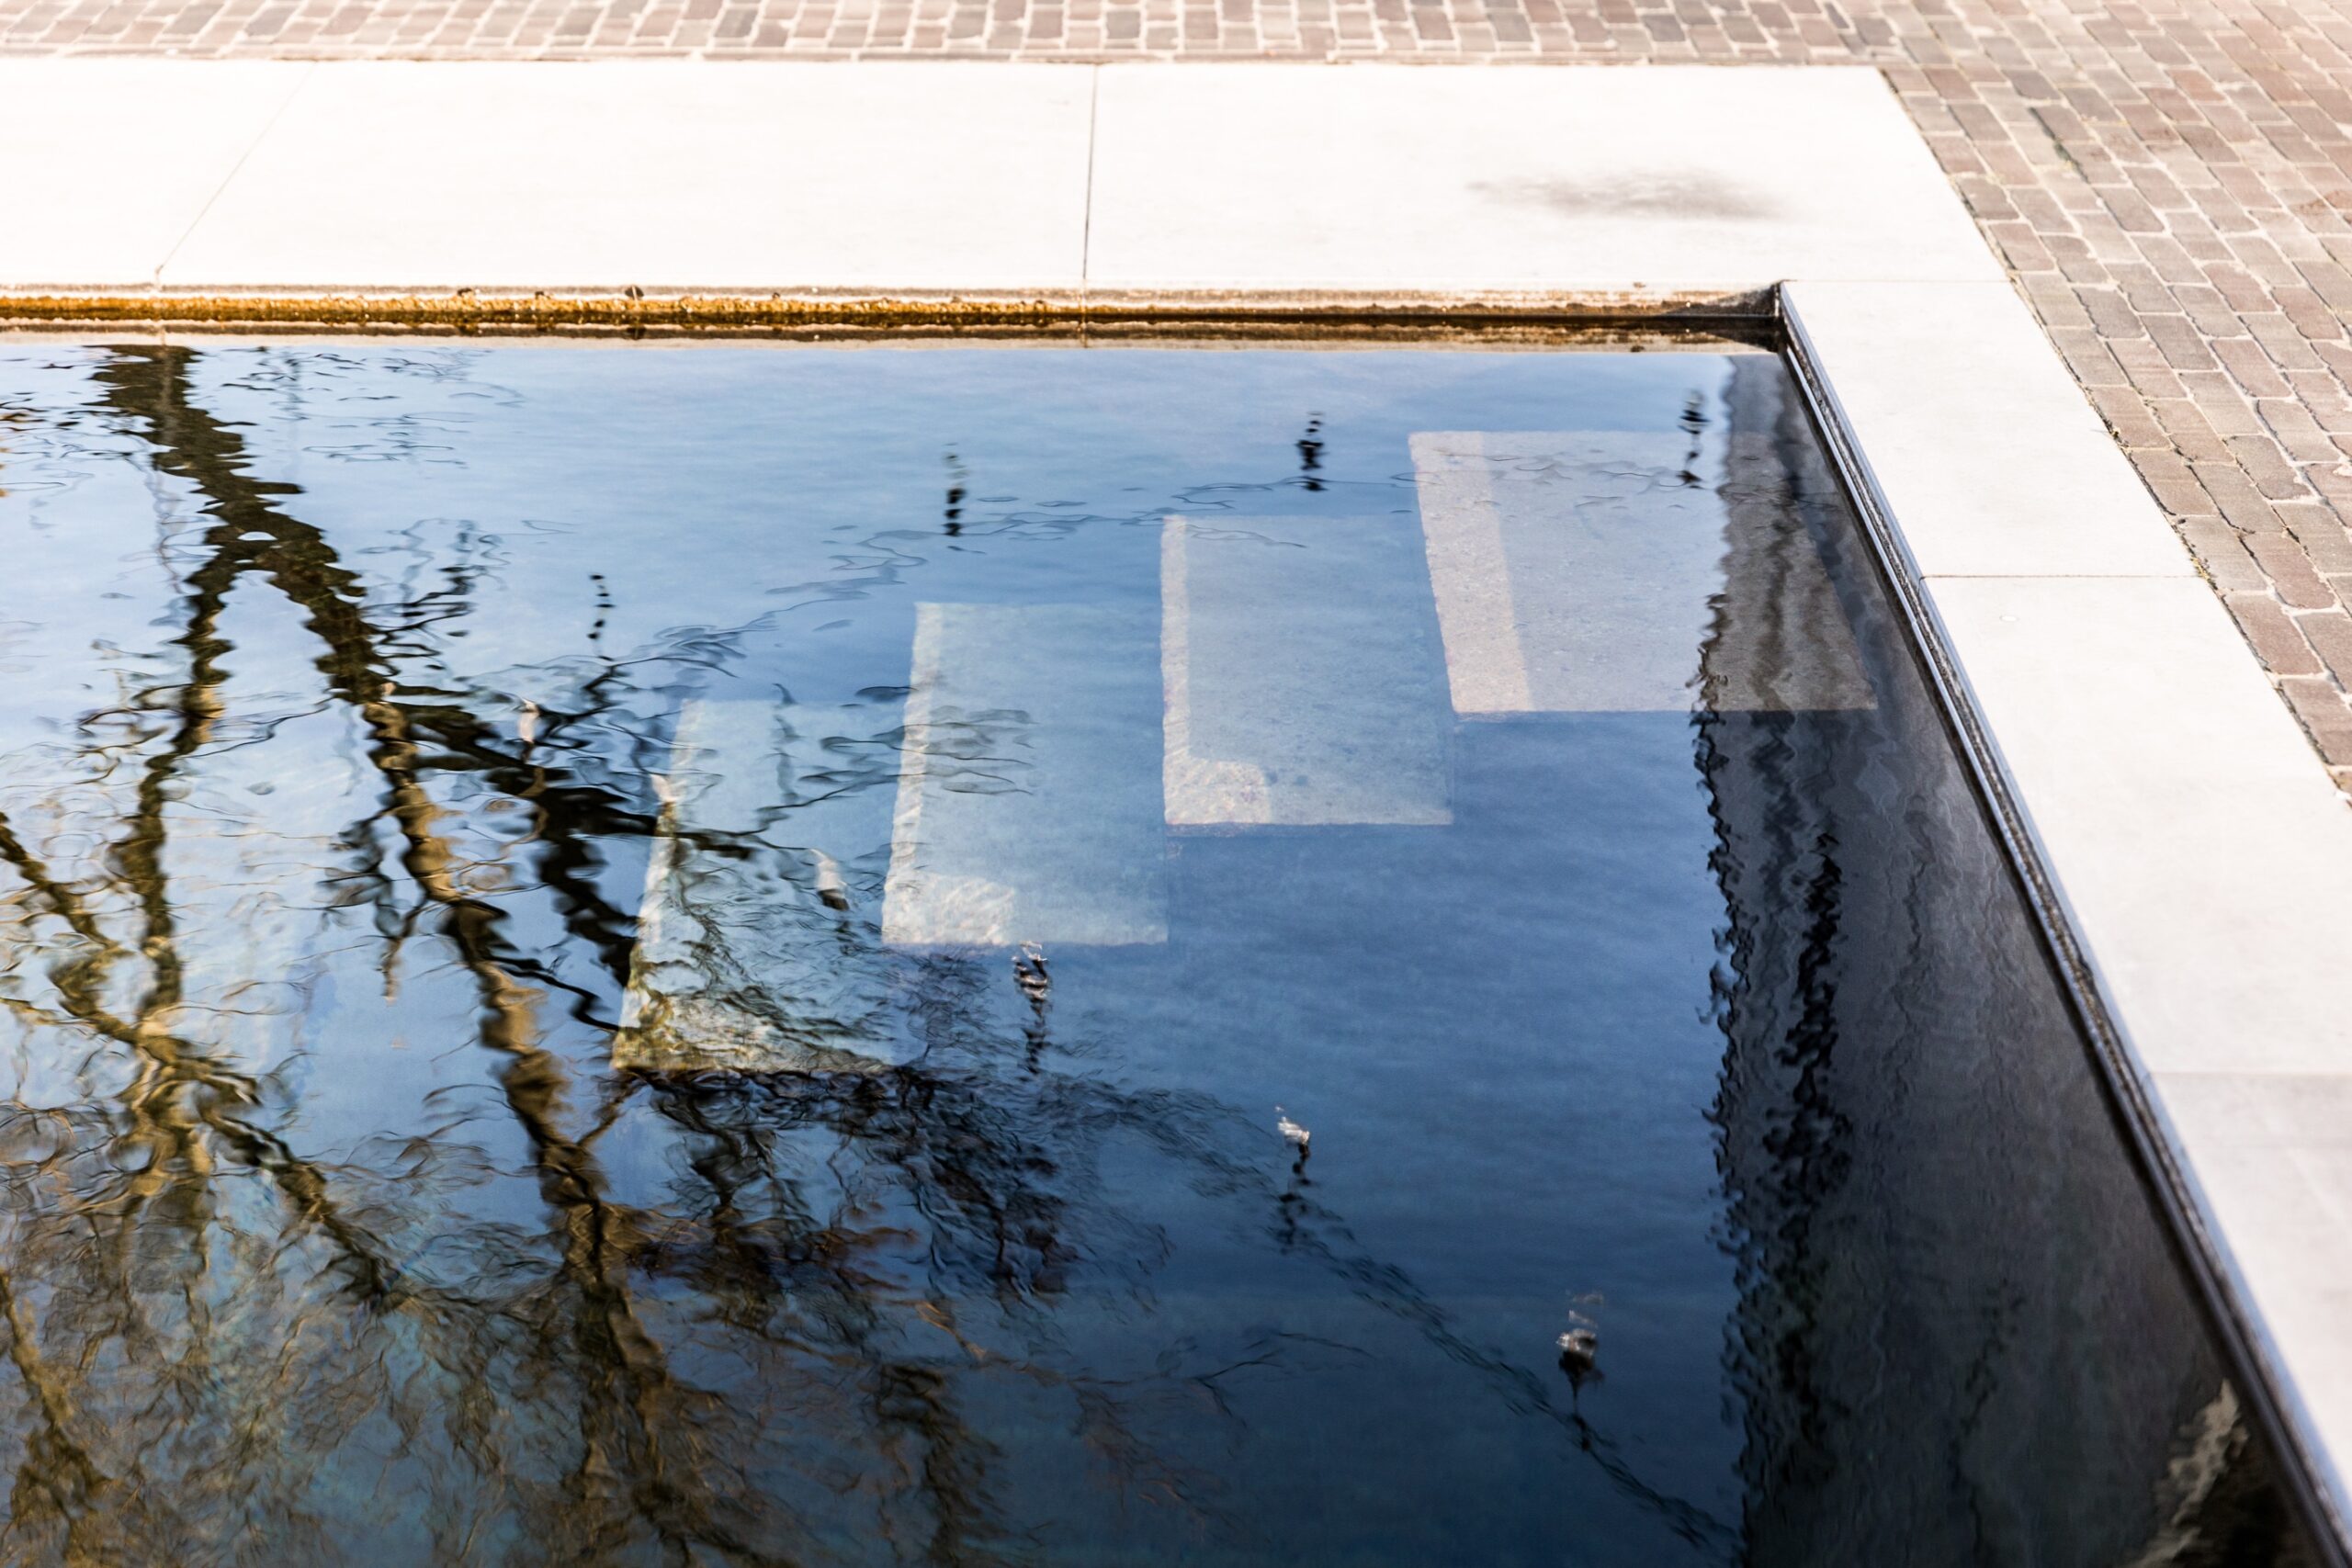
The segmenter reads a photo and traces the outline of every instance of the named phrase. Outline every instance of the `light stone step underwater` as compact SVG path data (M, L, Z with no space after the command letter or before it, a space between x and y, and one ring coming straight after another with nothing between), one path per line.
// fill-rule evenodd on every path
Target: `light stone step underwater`
M1410 515L1168 520L1162 533L1161 581L1166 819L1170 826L1394 824L1448 824L1448 742L1451 719L1419 530Z
M870 1073L890 1066L887 961L871 908L871 882L888 838L888 778L896 764L897 705L797 705L769 697L690 699L681 709L669 772L656 782L663 799L612 1062L616 1067L656 1072Z
M1722 492L1684 475L1692 455L1686 436L1611 432L1417 433L1409 439L1454 711L1468 717L1562 712L1835 710L1870 707L1875 703L1852 636L1810 531L1781 498L1789 482L1769 423L1780 412L1773 387L1736 382Z
M1150 611L1088 605L919 604L883 928L888 942L906 946L1121 945L1167 941L1159 652Z

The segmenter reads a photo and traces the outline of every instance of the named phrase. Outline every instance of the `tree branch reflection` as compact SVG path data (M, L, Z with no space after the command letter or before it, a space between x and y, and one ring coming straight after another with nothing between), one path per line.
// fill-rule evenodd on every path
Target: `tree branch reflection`
M1072 1433L1100 1486L1190 1540L1218 1537L1219 1480L1174 1433L1238 1429L1238 1375L1362 1354L1345 1344L1281 1331L1125 1354L1169 1243L1102 1175L1111 1158L1142 1151L1330 1286L1405 1325L1498 1408L1543 1421L1682 1540L1721 1553L1726 1527L1644 1483L1617 1447L1524 1367L1486 1347L1280 1168L1279 1145L1216 1102L1044 1067L1043 1011L1000 1019L996 966L944 956L894 966L892 1005L918 1048L871 1071L753 1076L602 1071L638 925L605 887L612 852L657 832L637 761L616 739L664 704L676 665L727 663L727 633L682 636L650 672L601 655L523 730L431 673L432 629L462 614L471 578L453 573L386 598L291 508L295 488L256 478L243 437L197 402L187 349L115 349L95 376L104 410L191 499L202 525L177 541L171 679L134 688L36 770L71 782L0 817L0 990L23 1043L18 1101L0 1114L0 1332L28 1401L0 1422L17 1441L4 1554L24 1561L848 1562L1021 1562L1038 1555L1036 1473L1022 1433ZM193 803L233 738L237 616L292 613L328 711L354 725L371 794L363 815L319 840ZM359 1136L324 1138L304 1113L340 1089L332 1040L261 1053L239 986L291 987L290 1017L360 972L464 1016L429 1064L449 1081ZM249 975L241 920L259 897L234 856L264 844L269 931L302 924L303 962ZM701 847L746 859L773 853L752 836L700 835ZM870 768L839 787L888 787L891 770Z

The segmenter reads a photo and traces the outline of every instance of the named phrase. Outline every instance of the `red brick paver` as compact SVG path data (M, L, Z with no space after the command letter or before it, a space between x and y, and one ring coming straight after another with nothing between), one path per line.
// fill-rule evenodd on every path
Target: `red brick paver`
M1068 60L1195 59L1872 63L1883 67L2080 381L2188 543L2340 782L2352 784L2352 2L1972 0L0 0L0 54L131 52L216 57L582 58L609 56L814 59L939 56Z

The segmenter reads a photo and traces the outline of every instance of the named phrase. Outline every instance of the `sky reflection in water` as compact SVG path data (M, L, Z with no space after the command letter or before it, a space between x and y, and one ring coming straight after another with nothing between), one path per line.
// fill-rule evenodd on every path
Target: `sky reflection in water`
M1776 362L1758 355L948 347L110 346L0 343L0 516L17 585L0 636L0 1432L8 1561L1133 1563L2260 1562L2294 1556L2278 1495L2106 1117L2082 1050ZM1600 1336L1590 1370L1556 1348L1578 1326Z

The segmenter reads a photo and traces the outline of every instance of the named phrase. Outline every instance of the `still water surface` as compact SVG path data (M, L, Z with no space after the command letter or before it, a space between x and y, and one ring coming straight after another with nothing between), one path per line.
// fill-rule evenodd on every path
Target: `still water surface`
M0 340L0 1557L21 1562L1380 1564L2257 1563L2300 1559L2279 1495L2110 1122L2052 977L1777 361L1765 355L969 346L84 345Z

